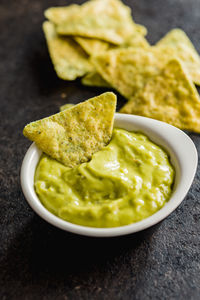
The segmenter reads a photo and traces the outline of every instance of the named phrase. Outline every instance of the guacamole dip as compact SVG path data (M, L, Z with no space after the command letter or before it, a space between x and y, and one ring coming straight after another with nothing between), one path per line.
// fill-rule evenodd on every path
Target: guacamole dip
M70 222L82 225L96 227L112 227L125 225L139 221L150 216L163 207L170 197L172 190L172 186L174 179L174 170L170 163L167 153L161 148L152 142L144 135L140 133L129 132L122 129L114 129L112 138L110 143L100 151L94 154L91 161L82 164L74 168L68 168L46 155L42 155L36 170L35 177L35 189L38 196L44 206L52 213L61 218Z

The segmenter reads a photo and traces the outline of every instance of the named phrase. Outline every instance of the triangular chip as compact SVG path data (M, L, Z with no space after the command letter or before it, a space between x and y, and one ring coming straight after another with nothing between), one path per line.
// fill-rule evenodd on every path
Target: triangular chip
M134 96L136 92L144 86L146 82L150 77L160 73L160 72L168 61L174 58L181 58L187 54L183 51L177 54L177 50L175 48L168 46L154 46L146 49L138 48L134 48L112 50L93 57L91 61L95 68L98 73L114 88L125 97L129 99L130 97ZM184 66L187 70L189 75L188 65L184 63Z
M146 48L151 47L145 38L145 37L138 33L135 33L134 35L129 38L126 42L120 45L116 45L97 39L92 38L74 37L75 41L83 48L88 55L90 55L94 56L106 51L115 49L120 48L132 48L139 47Z
M109 83L104 80L100 74L94 71L94 72L89 73L84 76L81 80L81 83L84 85L89 86L104 87L109 88L111 87Z
M184 31L180 29L173 29L162 38L156 45L157 47L161 47L165 46L172 47L176 52L177 57L183 62L189 73L194 83L200 85L200 57L192 43ZM170 57L170 52L169 55Z
M45 12L45 16L51 21L57 25L57 32L60 34L78 36L101 39L115 44L121 44L125 42L134 32L138 32L143 35L147 34L146 33L146 29L144 26L140 25L134 23L131 16L131 11L129 7L124 5L120 0L93 0L85 2L83 5L71 5L67 7L50 8Z
M167 45L176 47L180 44L184 44L191 48L192 50L196 51L192 43L189 38L184 31L178 28L173 28L175 29L170 30L167 34L156 43L156 46L160 46L162 45L166 46Z
M75 39L89 55L97 55L106 51L109 51L113 49L132 48L137 48L141 47L144 49L148 49L150 46L146 39L142 36L138 34L132 36L127 42L119 46L114 45L106 42L95 39L91 39L75 37ZM82 84L89 86L106 87L111 87L111 85L97 72L93 71L85 75L81 80Z
M64 22L73 15L75 15L79 13L80 6L76 4L73 4L68 6L62 7L51 7L46 10L45 10L44 14L47 19L52 22L56 25L58 25Z
M140 48L128 49L119 49L106 52L92 58L91 60L95 67L98 73L114 88L118 91L124 96L129 99L132 96L141 88L143 87L145 83L150 77L155 75L159 73L166 63L164 55L157 49L151 50L151 48L147 50Z
M141 47L144 49L148 49L150 46L147 41L144 37L138 34L133 36L125 43L119 46L115 46L109 43L95 39L75 38L80 44L83 48L89 55L93 55L107 51L109 51L112 49L133 48L137 48ZM107 87L111 87L111 84L110 84L97 72L94 71L87 74L83 77L81 81L84 85L88 86Z
M48 47L51 59L58 77L59 77L65 80L73 80L93 70L92 66L88 59L87 55L82 49L72 38L68 37L61 37L57 35L54 24L47 21L43 23L43 28L47 42Z
M90 38L74 37L75 41L81 46L88 55L95 55L106 51L116 47L114 45L104 41L98 39Z
M170 61L159 75L153 77L146 83L145 87L138 92L120 111L122 113L134 114L157 119L169 123L182 129L200 133L200 101L198 93L194 85L178 60L175 59Z
M138 47L145 49L146 49L150 47L150 45L144 36L143 36L140 34L136 33L130 37L121 47L124 48L140 48Z
M25 127L23 133L26 137L35 142L38 147L45 153L69 167L73 167L90 159L94 153L98 151L106 145L110 141L112 133L114 116L116 105L116 95L110 92L108 92L90 99L54 115L29 124Z

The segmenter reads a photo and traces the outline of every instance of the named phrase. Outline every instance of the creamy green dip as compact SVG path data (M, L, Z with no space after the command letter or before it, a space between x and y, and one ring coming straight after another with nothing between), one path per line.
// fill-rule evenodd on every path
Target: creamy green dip
M91 161L82 164L72 169L65 166L53 159L43 154L36 169L35 178L35 189L38 196L44 206L51 212L61 218L70 222L87 226L98 227L112 227L125 225L139 221L150 216L159 210L170 198L172 191L172 186L174 179L174 170L169 160L167 153L161 148L152 142L143 134L131 132L121 129L114 129L111 142L104 148L100 151L94 154Z

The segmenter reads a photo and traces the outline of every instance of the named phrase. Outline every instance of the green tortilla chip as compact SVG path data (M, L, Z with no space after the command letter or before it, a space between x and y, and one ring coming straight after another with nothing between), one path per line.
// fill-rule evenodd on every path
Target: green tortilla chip
M137 48L139 47L145 49L150 47L149 43L148 42L143 35L136 33L130 37L121 47L124 48Z
M26 137L35 142L40 149L48 155L69 167L74 167L79 164L87 161L91 158L93 154L101 149L110 141L112 133L114 116L116 105L116 95L110 92L107 92L82 103L81 103L56 114L38 121L28 124L24 129L23 133Z
M133 48L137 47L146 48L151 47L145 38L145 37L138 33L135 33L134 35L129 38L126 42L118 46L104 41L98 39L90 38L74 37L75 41L83 48L88 55L90 55L94 56L106 51L115 49L120 48Z
M82 84L88 86L105 87L109 88L111 87L110 84L103 79L100 74L94 71L94 72L89 73L84 76L81 80Z
M160 40L156 45L158 47L162 47L164 46L163 50L167 48L167 47L172 48L176 51L176 54L179 59L183 62L189 73L193 82L197 84L198 85L200 85L200 57L192 43L188 37L183 30L179 29L173 29ZM170 57L170 52L169 55Z
M91 63L90 63L86 54L82 49L72 38L66 37L62 37L58 36L55 30L55 26L50 22L47 21L43 23L43 28L47 42L48 47L51 59L58 77L59 77L65 80L73 80L93 70Z
M170 31L161 39L156 43L156 46L165 46L167 45L176 47L180 44L184 44L191 48L191 49L196 51L192 43L184 31L178 28L175 28Z
M96 55L96 54L105 52L112 49L133 48L138 48L140 47L144 49L148 49L150 46L147 41L144 37L138 34L137 34L133 36L127 41L127 42L119 46L116 46L112 44L102 41L96 39L78 38L76 37L75 39L89 55ZM88 86L107 87L111 87L111 85L97 72L94 71L87 74L83 77L81 81L84 85Z
M67 19L79 13L80 6L76 4L73 4L68 6L62 7L51 7L46 10L45 10L44 14L47 19L52 22L56 25L58 25L66 21L66 19Z
M144 86L146 81L151 77L159 73L166 63L165 59L165 55L157 49L151 50L151 48L147 50L140 48L128 49L119 49L106 52L92 58L92 63L94 64L95 68L100 75L114 88L120 93L128 99L136 93L140 89Z
M82 5L71 5L67 7L50 8L45 12L45 16L51 21L57 25L56 29L59 34L66 35L78 36L90 38L95 38L99 39L115 44L120 44L124 43L127 39L135 33L140 33L141 35L145 35L147 31L145 27L134 23L131 16L131 11L129 7L124 5L120 0L93 0L86 2Z
M88 55L95 55L102 52L109 50L116 47L114 45L104 41L97 39L77 37L74 37L75 41L81 46Z
M122 113L134 114L161 120L182 129L200 133L200 101L198 93L190 78L187 74L180 61L174 59L170 61L159 75L152 77L140 91L132 98L129 101L120 111Z
M68 104L65 104L61 106L60 107L60 111L63 111L70 108L74 106L74 104L70 103L66 103Z
M130 16L130 9L129 7L124 5L121 1L117 0L109 1L111 0L102 0L102 1L97 3L97 7L95 10L95 4L90 1L87 2L82 5L73 4L68 6L62 7L51 7L47 9L44 13L45 17L56 25L59 25L66 22L68 18L76 18L76 15L80 13L80 9L84 11L85 13L86 19L87 17L87 13L90 13L90 11L94 11L95 14L98 14L99 5L101 10L101 11L105 12L105 7L106 3L105 1L107 1L108 7L109 5L110 12L105 13L109 15L117 20L119 18L119 14L122 21L123 17L122 13L124 13L126 18L127 14ZM143 36L147 35L147 31L146 27L140 24L137 24L132 21L132 23L134 26L134 32L136 32ZM114 15L116 12L116 16ZM126 7L126 12L125 10Z
M129 99L130 98L135 95L136 92L144 86L146 82L150 77L158 74L164 67L168 61L174 58L179 58L182 62L184 61L183 57L189 53L182 51L177 54L177 50L175 48L168 46L153 46L155 47L143 48L136 48L118 49L99 54L91 59L91 61L95 68L98 73L114 88L125 97ZM190 75L190 70L188 70L188 65L184 63L184 66Z
M106 42L101 41L96 39L90 39L80 38L81 41L79 41L79 38L75 38L80 44L88 54L94 55L100 53L113 49L132 48L138 48L140 47L144 49L148 49L150 46L147 41L144 37L138 34L133 36L127 41L127 42L119 46L115 46ZM106 87L111 87L111 83L110 85L98 72L93 71L85 75L81 80L82 84L89 86Z

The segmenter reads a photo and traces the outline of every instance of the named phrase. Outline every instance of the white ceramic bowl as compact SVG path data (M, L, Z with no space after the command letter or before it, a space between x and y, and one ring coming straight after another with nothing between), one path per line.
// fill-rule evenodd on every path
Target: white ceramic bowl
M143 117L124 114L115 114L115 122L114 126L125 129L129 131L139 131L147 135L152 141L161 146L167 151L170 156L171 162L175 169L176 173L175 178L175 182L172 195L170 199L163 208L151 216L139 222L124 226L112 228L96 228L77 225L63 220L49 212L41 203L34 190L34 175L41 153L34 143L31 145L26 154L23 161L21 171L21 184L23 192L29 204L37 214L48 222L57 227L70 232L82 235L100 237L120 236L140 231L145 229L159 222L165 218L176 209L178 205L182 202L190 187L194 178L196 171L198 159L197 152L194 144L190 138L182 131L166 123Z

